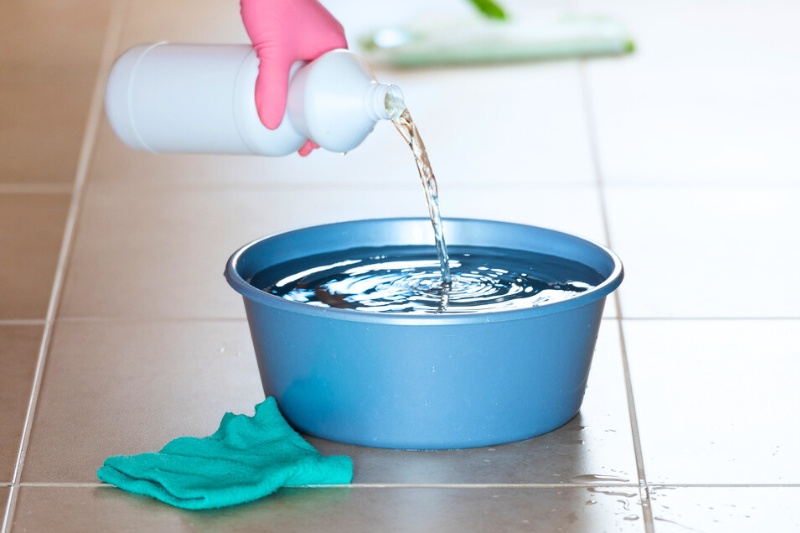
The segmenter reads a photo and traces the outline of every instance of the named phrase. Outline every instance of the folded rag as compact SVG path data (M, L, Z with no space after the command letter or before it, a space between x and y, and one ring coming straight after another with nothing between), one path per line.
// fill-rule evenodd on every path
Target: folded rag
M350 458L345 456L324 457L289 426L280 413L274 398L270 397L257 406L255 416L225 414L217 431L212 435L204 438L182 437L169 442L160 452L128 456L116 456L108 458L97 474L100 479L127 491L152 497L174 506L186 509L206 509L223 507L256 500L272 493L282 486L298 486L324 484L346 484L352 480L353 468Z

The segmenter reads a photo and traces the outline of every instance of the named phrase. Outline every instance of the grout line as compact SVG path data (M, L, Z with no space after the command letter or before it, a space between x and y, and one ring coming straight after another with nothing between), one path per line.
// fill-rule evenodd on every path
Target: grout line
M327 487L370 489L393 488L420 488L491 489L500 488L553 489L585 489L595 488L618 489L626 488L633 489L639 486L634 483L611 483L585 484L565 483L561 484L511 483L351 483L349 484L322 484L300 485L287 485L282 488L329 488ZM113 488L113 485L100 482L20 482L19 487L42 488Z
M334 486L339 487L366 489L390 489L394 488L411 489L421 488L436 489L559 489L586 489L601 488L612 489L637 488L637 484L571 484L567 483L561 484L509 483L397 483L353 483ZM319 488L328 487L333 485L309 485L308 488ZM305 488L302 486L286 486L286 488Z
M57 322L64 323L112 323L137 324L160 323L202 323L213 322L234 323L246 323L248 319L244 316L240 317L165 317L150 316L148 317L141 316L125 317L126 316L104 317L94 317L90 316L78 317L59 317ZM1 326L3 321L0 321Z
M236 323L247 322L247 317L216 317L212 316L202 317L160 317L152 316L75 316L59 317L57 322L64 323L123 323L128 324L167 323L196 323L215 322ZM625 322L667 321L674 322L690 322L705 321L726 322L749 321L764 321L787 322L800 321L800 317L672 317L624 317ZM39 325L45 324L45 320L32 319L28 320L0 320L0 326ZM618 315L602 316L601 320L605 322L621 320ZM616 313L620 313L618 302L614 301Z
M124 316L68 316L58 318L58 323L70 323L74 324L87 323L103 323L110 324L117 323L134 324L163 323L206 323L210 322L235 323L247 323L247 317L190 317ZM800 317L676 317L624 317L625 322L642 322L653 321L686 322L709 321L719 322L758 321L791 322L800 321ZM0 320L0 326L40 326L45 324L45 320ZM602 316L601 321L607 322L620 320L619 315ZM614 303L617 315L620 309L614 293Z
M113 61L123 22L123 0L114 0L109 18L101 56L92 94L92 98L87 118L72 190L72 195L65 227L54 280L49 302L33 381L15 466L3 521L0 530L4 533L10 532L13 521L20 481L43 377L44 368L52 337L56 314L59 304L67 265L76 231L76 225L86 179L102 112L103 96L105 85L105 79Z
M708 180L710 181L692 180L685 178L663 179L648 181L637 180L636 178L619 178L613 181L613 187L632 189L690 189L694 190L701 189L717 190L726 189L749 189L758 190L781 189L795 189L800 187L800 182L794 181L751 181L745 180L735 181Z
M546 489L594 489L598 488L609 489L639 488L639 484L634 482L622 483L605 482L597 483L445 483L425 482L415 483L376 483L369 483L292 485L285 485L284 488L321 488L332 487L365 489L370 488L456 488L479 489L507 488ZM779 488L800 489L800 483L648 483L648 489L717 489L721 488L740 489L770 489ZM56 488L111 488L115 485L101 482L19 482L17 487L43 488L47 487ZM12 483L0 483L0 488L9 488Z
M613 299L616 311L616 322L622 360L634 453L639 483L639 491L646 533L653 533L655 529L649 488L647 482L634 396L627 350L622 322L624 317L621 301L618 292L614 292ZM612 243L605 185L600 160L600 153L598 143L598 135L591 98L590 85L586 62L581 60L578 64L582 101L587 125L592 164L596 180L596 184L600 199L600 207L606 242L609 247L613 249Z
M36 183L32 184L20 183L6 183L0 185L0 194L67 194L72 192L73 188L69 184L51 183Z
M320 485L284 485L285 488L299 489L304 488L344 487L361 489L402 488L461 488L482 489L505 488L514 489L518 488L535 489L593 489L597 488L610 489L631 489L639 487L638 482L623 483L603 482L601 483L335 483ZM648 487L653 489L800 489L800 483L648 483ZM16 484L20 487L52 487L68 489L89 488L110 488L115 486L99 481L24 481ZM0 483L0 487L10 487L12 483Z
M737 317L704 317L700 316L696 317L686 316L645 317L633 317L625 316L624 321L670 321L674 322L689 321L695 322L700 321L785 321L795 321L800 320L800 316L771 316L761 317L755 316L749 317L745 316Z
M42 319L2 319L0 322L0 326L41 326L46 324L46 320Z
M100 482L22 482L18 483L18 487L41 488L62 488L66 489L73 488L90 488L111 487L114 486Z
M718 484L710 483L681 484L671 483L649 483L650 489L677 488L708 488L712 489L719 488L730 488L737 489L754 488L758 489L789 488L800 488L800 483L780 483L776 484L762 483L743 483L739 484L723 483Z
M404 490L421 489L480 490L495 490L499 489L516 490L574 490L603 491L638 490L641 502L643 514L652 514L649 503L645 505L641 497L643 492L648 496L651 490L677 489L731 489L735 490L754 489L758 490L791 489L800 489L800 484L652 484L642 489L638 484L564 484L490 483L484 484L474 483L352 483L343 484L284 485L279 489L346 489L369 490L404 489ZM104 489L123 490L113 485L99 482L25 482L17 484L17 488L52 489L74 490L79 489ZM0 488L10 488L11 484L0 484Z

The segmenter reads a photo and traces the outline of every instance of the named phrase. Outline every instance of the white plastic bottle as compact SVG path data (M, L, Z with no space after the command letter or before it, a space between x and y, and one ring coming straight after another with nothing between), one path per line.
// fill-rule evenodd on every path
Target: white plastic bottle
M133 148L154 152L284 155L297 151L308 138L329 151L347 152L359 145L373 129L378 120L395 118L403 109L401 92L397 86L378 83L363 60L348 50L333 50L307 64L298 63L293 67L287 97L287 108L281 125L275 130L266 129L257 115L254 93L259 61L250 45L194 45L157 43L137 46L124 53L116 62L109 76L105 97L106 114L114 131L123 142Z

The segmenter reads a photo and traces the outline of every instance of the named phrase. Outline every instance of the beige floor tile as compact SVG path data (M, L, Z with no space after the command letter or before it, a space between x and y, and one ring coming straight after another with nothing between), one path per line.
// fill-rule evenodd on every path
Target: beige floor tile
M591 81L598 119L599 145L602 176L610 183L752 184L771 183L795 183L800 167L794 148L800 140L795 125L800 118L800 112L793 103L795 94L800 90L800 76L789 65L773 68L760 64L744 66L735 61L736 65L656 66L649 64L641 70L621 75L622 64L592 67ZM629 91L619 91L619 78L626 79ZM691 84L685 84L686 79L696 80Z
M224 411L247 412L263 397L246 325L242 323L177 322L165 324L68 323L59 324L47 367L23 475L25 481L90 482L105 456L159 450L166 442L178 436L211 434ZM636 474L616 331L610 321L602 329L582 413L557 432L520 443L477 450L446 452L399 452L348 446L311 439L324 455L345 454L354 457L357 483L587 483L636 484Z
M70 198L68 194L0 194L0 247L4 257L0 263L0 293L2 297L0 308L0 319L45 319L56 270Z
M22 487L14 521L14 531L46 531L54 528L65 532L95 530L114 532L151 530L244 532L265 530L301 532L310 531L347 532L360 531L453 533L467 531L504 531L513 532L560 531L576 533L605 531L644 532L641 508L635 494L607 495L584 488L461 488L337 488L285 489L270 497L244 506L209 512L191 512L178 510L148 499L128 495L111 488L26 487Z
M624 321L624 328L647 480L654 483L679 484L800 484L800 451L794 443L800 442L800 415L795 407L800 378L800 364L797 357L798 321Z
M374 449L340 444L314 439L309 439L324 455L347 455L353 458L355 469L354 483L453 484L583 484L612 483L638 485L618 338L615 323L607 320L602 327L593 361L586 395L580 413L562 428L540 437L512 444L468 450L418 452Z
M144 322L133 324L110 322L64 322L57 324L46 367L23 472L23 481L46 482L97 482L95 472L109 455L141 453L158 450L174 438L186 435L205 436L214 433L225 411L252 413L255 405L264 398L246 322L214 322Z
M2 325L0 329L0 404L2 408L0 412L0 483L11 483L15 467L34 379L43 329L43 326L22 326Z
M0 3L0 66L4 80L19 79L88 79L94 79L114 2L103 0L72 0L68 2L55 2L48 0L27 0Z
M10 486L0 486L0 509L3 509L0 512L0 516L5 517L7 504L10 493Z
M123 50L137 44L164 41L186 43L250 43L241 21L238 2L220 2L216 0L175 0L168 2L160 2L156 0L139 0L127 3L123 27L118 50Z
M637 52L623 61L592 61L589 66L592 106L595 113L602 174L610 182L667 183L796 183L800 165L795 148L800 140L796 125L800 115L795 96L800 89L800 78L792 51L800 48L800 37L790 26L800 15L798 4L777 0L737 4L716 0L699 3L684 0L672 3L656 17L651 6L626 0L598 2L580 2L587 11L612 13L627 24L637 40Z
M795 228L800 227L800 189L793 186L735 187L632 187L614 186L606 190L612 244L625 263L627 276L619 292L625 318L800 318L800 285L793 283L800 260L800 247Z
M437 177L443 184L463 182L505 187L509 183L542 184L589 184L595 181L579 68L576 62L566 61L494 66L478 66L404 70L375 67L378 79L396 84L403 90L406 101L428 149ZM424 20L433 16L460 18L469 14L472 9L468 2L450 0L435 3L412 1L397 5L387 14L381 5L357 5L350 2L333 2L330 7L345 25L351 47L359 51L359 39L376 28L403 24L411 20ZM548 17L565 12L564 2L541 1L533 4L522 0L507 0L502 3L513 16ZM378 151L372 146L369 151L379 154L374 166L380 169L380 161L389 154L396 155L396 135L392 131ZM531 210L537 209L543 199L531 199ZM400 149L401 161L405 159L405 149ZM376 174L382 180L386 169Z
M94 80L90 78L86 80L70 81L48 79L11 83L0 81L0 183L12 183L28 185L34 183L51 183L71 185L75 177L85 129Z
M225 262L234 251L251 240L280 231L332 221L390 216L427 216L423 193L417 181L404 188L370 188L364 189L252 187L226 188L198 187L187 181L178 186L174 183L160 188L133 183L90 187L87 191L61 309L61 317L188 317L211 318L245 316L240 299L228 286L222 275ZM465 187L441 193L442 211L449 217L495 218L551 227L602 240L602 224L596 192L590 188L545 188L550 201L533 212L528 205L529 188L521 188L517 191ZM564 211L564 202L574 206L575 212Z
M487 185L513 183L566 185L596 183L581 92L578 64L568 62L548 64L531 64L502 68L464 69L441 69L430 72L387 73L384 80L397 84L404 92L405 100L424 141L436 173L442 183L478 183ZM539 205L539 199L531 202L532 209ZM390 147L394 152L396 141L391 139ZM374 166L381 166L379 158Z
M651 499L656 533L667 533L693 531L701 531L707 533L743 533L760 531L787 532L800 530L800 519L796 513L792 512L800 495L800 487L657 487L651 490Z

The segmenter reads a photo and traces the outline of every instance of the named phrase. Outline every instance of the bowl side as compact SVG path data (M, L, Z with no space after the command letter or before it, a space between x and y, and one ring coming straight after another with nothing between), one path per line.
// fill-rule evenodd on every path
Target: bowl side
M562 313L525 320L428 327L400 324L368 324L297 314L248 303L248 313L265 394L276 398L284 415L300 432L341 442L376 447L410 449L450 449L483 446L516 441L543 434L563 425L578 412L584 393L603 305L601 301Z
M256 289L246 281L264 268L304 256L368 246L432 244L432 231L428 219L388 219L340 223L299 230L255 241L233 254L225 271L229 283L243 296L265 393L276 397L286 419L301 432L346 443L389 448L440 449L484 446L515 441L546 433L564 424L580 410L606 296L620 284L623 274L621 261L607 249L578 237L546 229L510 223L450 218L444 222L449 244L527 250L577 261L600 273L604 282L572 299L531 309L489 313L413 316L316 307L285 300Z

